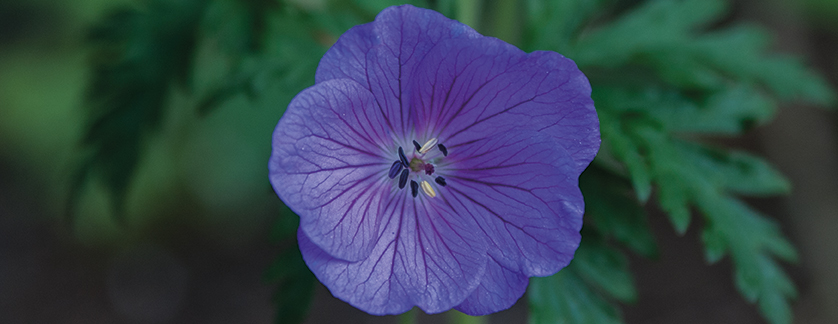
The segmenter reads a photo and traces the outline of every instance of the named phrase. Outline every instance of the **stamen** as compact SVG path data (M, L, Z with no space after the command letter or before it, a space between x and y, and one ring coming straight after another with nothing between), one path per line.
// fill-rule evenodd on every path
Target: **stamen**
M415 140L413 140L413 144L415 148L416 151L419 151L421 148L420 144Z
M400 176L399 183L399 189L403 189L407 183L409 172L406 168L405 170L403 170Z
M443 186L443 187L447 185L446 181L443 177L439 176L435 178L435 182L441 186Z
M411 193L414 198L417 197L418 193L419 184L415 181L412 180L410 181Z
M395 161L391 167L388 174L389 178L393 179L399 174L403 167L402 163L399 161Z
M420 148L419 153L421 154L425 154L435 146L437 145L438 141L438 139L437 138L433 138L429 140Z
M426 175L430 175L434 173L435 169L433 165L429 163L428 163L424 165L424 170Z
M436 194L434 190L430 184L426 181L422 181L421 183L421 187L422 187L424 193L430 197L433 198L437 195Z
M406 156L402 147L399 147L398 152L398 153L400 160L405 168L409 167L409 162Z
M448 154L447 148L442 144L438 144L438 149L442 152L444 156L447 156Z

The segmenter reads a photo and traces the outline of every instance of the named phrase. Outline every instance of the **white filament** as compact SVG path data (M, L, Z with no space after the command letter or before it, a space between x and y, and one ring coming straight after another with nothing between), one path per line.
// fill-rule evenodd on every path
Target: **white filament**
M420 149L419 152L420 154L424 154L431 150L432 148L436 146L438 142L438 138L432 138L426 142Z
M436 194L433 188L430 184L430 183L426 181L422 181L421 183L421 187L424 193L430 197L433 198L437 195Z

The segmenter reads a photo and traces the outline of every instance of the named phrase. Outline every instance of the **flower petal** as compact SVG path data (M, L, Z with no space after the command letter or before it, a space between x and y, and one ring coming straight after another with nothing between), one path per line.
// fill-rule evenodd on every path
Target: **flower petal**
M371 314L397 314L408 310L415 305L430 314L445 311L461 303L476 288L484 274L486 263L486 244L479 235L470 234L476 223L449 212L426 208L414 198L408 195L401 195L396 199L396 207L403 212L392 217L383 225L383 234L368 258L362 261L350 262L334 258L311 242L302 230L298 232L298 238L304 259L311 270L333 295Z
M438 196L457 213L471 217L478 223L480 231L490 243L489 255L504 267L527 276L545 276L554 274L569 263L580 241L584 201L578 186L578 173L574 171L574 163L570 156L548 136L533 132L508 132L452 148L446 160L449 165L442 165L438 168L440 174L445 177L447 184Z
M528 282L528 277L503 267L490 258L487 263L486 271L479 286L474 291L466 300L455 308L463 313L474 316L480 316L508 309L525 293Z
M387 148L381 142L392 142L390 134L382 128L381 116L375 111L375 101L369 91L352 80L338 79L320 83L303 91L294 98L273 133L273 150L269 165L271 183L281 199L300 216L302 229L314 243L335 257L352 261L366 258L380 235L380 226L382 219L393 213L390 198L395 190L387 174L395 156L385 158Z
M386 8L371 23L355 27L346 32L321 59L316 75L317 82L338 78L350 78L363 85L374 94L380 105L381 113L388 118L388 126L395 130L403 131L411 128L406 97L407 92L407 82L419 61L440 41L451 39L462 39L483 37L466 25L450 19L434 11L415 7L408 5Z
M315 79L316 83L334 79L348 78L356 81L363 85L367 85L366 74L366 53L375 45L380 44L380 40L374 33L374 26L371 22L367 24L358 25L351 28L341 36L338 40L324 55L319 62L315 75Z
M575 172L579 173L587 167L599 148L599 124L591 96L591 88L585 76L579 71L574 62L554 52L535 52L527 54L513 46L494 38L485 37L474 39L441 42L427 54L417 67L412 82L411 106L416 117L417 133L437 137L449 148L469 142L484 134L519 129L531 129L548 134L570 154L575 164Z

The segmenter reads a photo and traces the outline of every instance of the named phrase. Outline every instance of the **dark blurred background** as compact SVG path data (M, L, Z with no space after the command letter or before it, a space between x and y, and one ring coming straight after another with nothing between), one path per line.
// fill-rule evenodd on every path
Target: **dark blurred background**
M245 98L231 98L206 118L173 115L145 145L134 184L128 189L125 220L114 221L104 184L93 182L83 193L72 223L66 221L71 175L76 165L85 124L85 86L91 76L88 48L82 43L89 27L113 7L134 3L128 0L4 0L0 2L0 323L268 323L274 320L275 306L271 300L275 286L265 279L265 271L277 255L278 245L269 235L282 212L267 180L267 161L270 151L270 135L282 111L267 104L252 109ZM800 253L800 264L787 266L800 291L795 307L795 323L838 323L838 228L838 153L835 112L815 107L792 105L782 107L775 121L741 138L720 141L764 155L790 178L794 188L791 196L749 200L759 210L777 219ZM743 300L734 287L729 260L710 265L705 264L697 221L683 237L675 234L665 216L651 209L650 223L662 252L658 259L632 258L631 263L639 290L639 302L623 307L626 323L765 323L754 306ZM729 19L762 23L776 34L776 50L801 56L834 85L838 83L838 0L737 0ZM324 288L319 286L307 323L395 323L398 318L369 316L330 296ZM490 316L489 323L523 322L527 312L523 301L510 310ZM443 322L449 315L419 316L419 322ZM188 97L175 97L171 104L191 104Z

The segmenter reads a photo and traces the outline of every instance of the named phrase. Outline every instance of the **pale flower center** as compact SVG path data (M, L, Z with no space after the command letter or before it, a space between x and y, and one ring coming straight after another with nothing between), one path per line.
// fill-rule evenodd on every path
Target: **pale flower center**
M415 151L412 158L408 159L403 148L398 147L398 160L394 161L389 170L388 175L392 180L399 176L398 183L399 189L404 189L410 180L411 193L413 197L417 197L420 187L428 197L432 198L436 197L437 193L431 183L420 178L433 176L435 169L434 165L428 160L424 158L424 155L436 147L444 156L448 156L448 150L444 145L439 143L437 138L432 138L423 145L419 145L419 142L413 141ZM447 185L446 180L440 176L433 177L435 183L442 187ZM413 176L421 182L410 179L412 170Z

